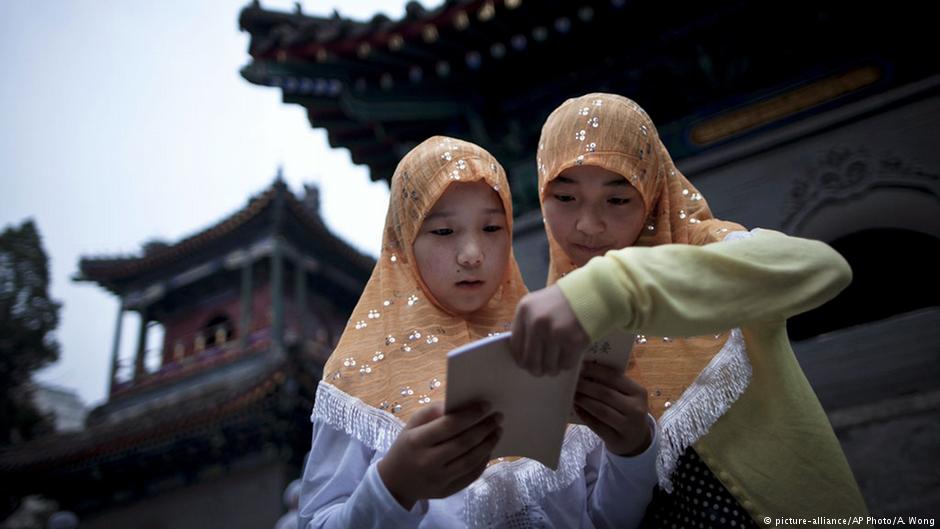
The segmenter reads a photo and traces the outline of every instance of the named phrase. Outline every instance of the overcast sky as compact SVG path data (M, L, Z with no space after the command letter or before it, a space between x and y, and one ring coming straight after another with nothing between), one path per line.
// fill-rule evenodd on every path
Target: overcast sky
M249 197L269 187L280 165L290 189L299 194L305 181L320 183L323 216L330 227L358 248L374 256L378 251L388 195L386 184L370 182L365 167L352 165L348 151L329 148L324 131L312 129L301 106L282 104L280 90L248 84L237 72L248 60L248 34L238 31L237 15L250 0L183 1L121 0L0 0L0 229L32 217L38 225L51 263L51 295L64 304L57 336L62 352L59 362L39 374L39 380L76 390L87 405L105 399L110 353L117 315L117 299L95 284L72 282L81 256L139 253L141 244L153 238L173 242L205 228L244 206ZM345 16L365 20L380 11L394 19L403 16L405 0L322 2L302 1L305 14L330 15L335 7ZM125 318L123 356L130 356L137 330L137 318ZM266 9L293 10L293 1L262 0Z

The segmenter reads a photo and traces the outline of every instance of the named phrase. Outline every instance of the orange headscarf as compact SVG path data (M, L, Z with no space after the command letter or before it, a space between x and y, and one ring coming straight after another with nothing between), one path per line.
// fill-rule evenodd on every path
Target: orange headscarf
M543 127L537 154L540 200L544 205L546 185L568 168L579 165L597 166L621 175L638 190L644 204L646 221L635 246L651 246L674 243L702 245L722 240L728 232L744 230L739 225L714 219L704 198L675 166L647 113L634 102L619 95L596 93L567 100L550 115ZM728 340L728 332L716 335L690 338L638 336L627 374L642 383L649 390L651 414L658 418L680 397ZM551 233L550 226L546 225L550 251L549 284L577 268Z
M507 229L512 231L512 213L509 187L503 168L487 151L472 143L437 135L419 144L401 160L392 178L390 201L385 227L381 255L338 344L324 368L324 380L349 395L360 398L365 404L393 414L404 422L423 405L444 398L446 378L446 352L475 339L508 330L518 301L527 293L514 257L510 251L502 284L486 306L468 316L458 316L445 309L436 301L419 274L413 254L413 243L426 216L449 185L455 182L485 181L499 195L505 214Z

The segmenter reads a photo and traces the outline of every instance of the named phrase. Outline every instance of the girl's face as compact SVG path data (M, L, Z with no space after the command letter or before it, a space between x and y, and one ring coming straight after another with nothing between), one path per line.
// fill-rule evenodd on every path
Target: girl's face
M483 308L501 285L507 269L511 242L504 211L498 194L482 180L473 183L455 182L448 187L425 218L413 244L415 259L421 277L433 295L444 308L456 314L468 314Z
M543 204L544 216L552 234L575 265L581 267L592 258L613 249L620 249L634 244L641 232L645 218L643 201L638 191L621 175L596 166L581 165L567 169L549 183L545 193Z

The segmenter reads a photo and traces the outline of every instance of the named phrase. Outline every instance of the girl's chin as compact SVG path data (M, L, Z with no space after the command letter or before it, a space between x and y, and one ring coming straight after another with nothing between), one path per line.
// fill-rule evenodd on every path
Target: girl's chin
M565 253L567 253L570 260L575 267L580 267L585 265L593 256L586 256L579 252L573 251L569 251Z
M586 248L576 245L571 245L564 248L571 261L575 266L580 267L584 265L594 257L602 256L606 254L610 247L605 247L594 250L590 250Z
M462 303L457 306L451 305L447 307L451 312L457 315L462 316L468 316L478 311L485 307L486 303L476 304L478 303Z

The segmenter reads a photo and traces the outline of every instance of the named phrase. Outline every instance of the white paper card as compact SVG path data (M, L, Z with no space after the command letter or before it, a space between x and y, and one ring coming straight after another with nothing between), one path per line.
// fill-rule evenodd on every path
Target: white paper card
M553 376L536 377L517 365L510 352L509 344L510 334L505 333L472 342L448 352L445 411L452 412L474 402L486 401L492 405L492 410L503 414L503 434L493 451L492 457L519 456L534 459L556 470L567 423L581 423L573 411L573 401L581 365ZM600 363L622 371L626 369L635 336L619 330L590 346L583 354L583 361Z
M492 405L492 410L503 414L503 435L492 452L492 457L519 456L534 459L553 469L557 469L567 421L566 410L570 409L578 376L578 369L567 370L554 377L536 377L515 364L509 348L509 332L467 344L448 352L448 374L445 407L446 412L454 411L474 402L485 401Z

